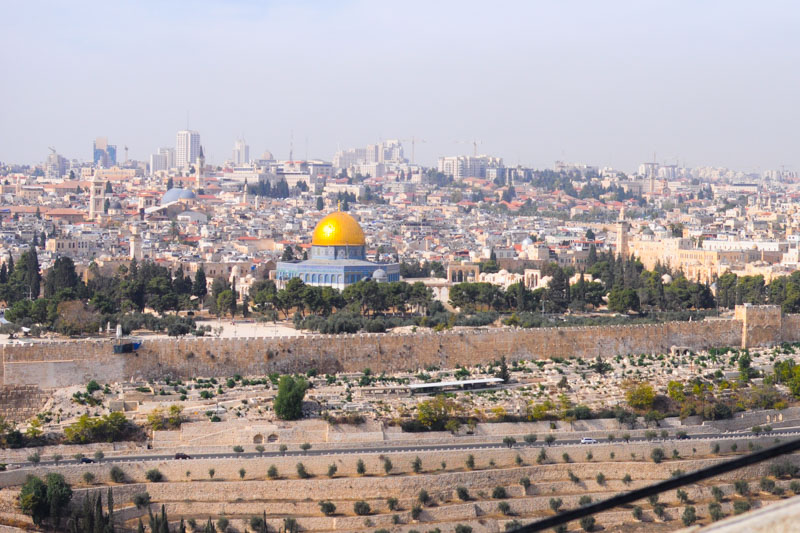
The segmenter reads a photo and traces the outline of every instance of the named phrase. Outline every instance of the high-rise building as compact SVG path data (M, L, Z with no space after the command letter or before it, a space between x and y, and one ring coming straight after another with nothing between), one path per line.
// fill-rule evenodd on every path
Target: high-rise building
M200 147L200 136L197 131L183 130L177 133L175 155L175 164L176 168L183 170L196 163Z
M232 160L234 166L239 166L247 164L250 162L249 151L249 147L246 143L244 139L238 139L235 143L233 151Z
M155 174L156 172L165 171L175 168L175 149L168 147L163 147L155 154L151 154L150 161L150 170L151 174Z
M45 164L45 175L47 179L59 179L66 173L67 159L52 150L52 153L48 155Z
M109 168L117 164L116 153L116 145L109 145L106 137L99 137L95 139L93 146L93 161L96 167Z

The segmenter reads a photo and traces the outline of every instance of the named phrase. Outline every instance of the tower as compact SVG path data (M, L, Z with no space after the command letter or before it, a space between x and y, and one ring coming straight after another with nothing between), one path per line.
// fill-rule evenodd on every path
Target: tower
M139 261L143 259L142 247L142 243L141 238L138 234L132 234L130 238L130 259Z
M188 169L191 165L196 163L199 154L200 140L199 132L188 130L184 130L177 133L176 140L175 165L180 170Z
M93 175L90 184L89 218L92 220L96 220L103 211L105 196L105 186L101 181L97 180L96 175Z
M617 225L617 255L621 258L627 258L629 255L629 238L628 234L629 230L629 226L627 222L622 219Z
M205 159L202 146L199 146L199 154L197 158L196 179L196 188L198 191L205 188L204 181L204 175Z

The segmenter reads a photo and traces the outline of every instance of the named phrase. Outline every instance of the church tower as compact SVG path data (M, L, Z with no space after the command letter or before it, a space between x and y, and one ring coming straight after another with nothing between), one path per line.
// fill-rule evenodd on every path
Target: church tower
M104 211L105 191L105 185L97 179L96 175L93 175L90 182L89 220L97 220L99 216Z

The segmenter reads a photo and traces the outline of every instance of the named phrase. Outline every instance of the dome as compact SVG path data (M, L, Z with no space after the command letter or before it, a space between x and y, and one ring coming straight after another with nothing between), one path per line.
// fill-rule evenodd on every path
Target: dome
M168 190L161 198L161 205L165 205L182 199L195 199L195 193L190 190L176 187Z
M669 274L664 274L661 279L663 284L668 284L672 283L673 279Z
M117 210L122 209L122 204L118 201L112 201L109 206L109 209L112 209Z
M388 278L387 275L386 271L382 269L378 269L373 272L373 273L372 277L374 281L379 282L386 282Z
M357 221L351 216L344 212L336 211L323 218L317 225L312 236L312 245L317 246L365 246L365 237L363 231Z
M526 237L522 242L521 244L524 246L529 246L533 244L533 241L529 238L531 237Z

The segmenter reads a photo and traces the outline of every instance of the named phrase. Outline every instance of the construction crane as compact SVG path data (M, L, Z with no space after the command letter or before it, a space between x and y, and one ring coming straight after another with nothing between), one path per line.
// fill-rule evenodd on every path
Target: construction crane
M473 139L475 140L467 141L455 141L456 143L461 144L472 144L473 146L473 154L476 158L478 154L478 145L483 143L482 142L481 140Z
M419 139L414 136L413 136L409 139L400 139L401 142L410 142L412 147L411 162L413 164L415 164L415 144L418 142L422 143L426 143L427 141L423 139Z
M58 153L57 152L55 148L53 147L48 147L49 150L54 154Z
M127 144L125 147L124 145L125 157L125 163L127 163L129 161L128 156L128 149Z

